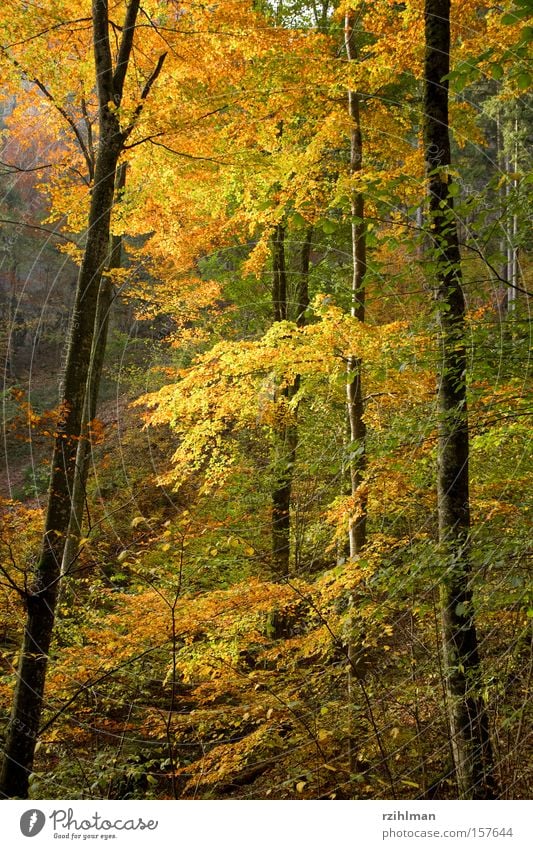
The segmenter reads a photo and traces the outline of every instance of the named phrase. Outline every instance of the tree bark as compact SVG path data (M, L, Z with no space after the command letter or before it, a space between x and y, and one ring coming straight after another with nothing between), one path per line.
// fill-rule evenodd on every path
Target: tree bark
M443 634L443 648L451 739L459 798L493 798L496 792L488 720L480 690L481 673L470 578L469 441L466 380L465 313L459 246L448 172L451 161L448 113L448 84L450 41L450 0L425 0L425 45L424 142L429 194L430 233L432 245L430 258L436 267L436 295L440 325L439 342L440 361L438 391L439 415L438 451L438 502L439 540L444 559L444 576L441 582L441 603Z
M78 444L76 458L76 468L72 490L71 513L67 538L64 549L61 569L62 575L67 575L78 554L83 522L83 512L86 499L86 488L89 470L91 441L90 424L96 416L99 392L107 342L109 321L113 298L113 283L108 277L103 275L99 292L90 367L87 382L82 432ZM122 235L110 237L110 246L108 270L120 268L122 264ZM122 163L117 169L115 192L115 205L124 191L126 176L126 163Z
M116 69L113 73L108 27L108 0L92 0L93 37L99 106L99 143L88 220L87 239L79 274L62 390L62 411L58 425L53 455L48 507L41 551L32 586L26 596L27 618L17 670L17 679L10 722L7 731L0 783L0 798L26 798L39 729L49 651L52 638L64 547L71 514L71 497L75 473L77 447L82 429L87 380L89 371L101 277L108 260L110 225L117 164L124 142L116 111L120 103L132 45L139 0L129 0Z
M281 223L275 227L272 239L273 263L273 315L274 321L281 321L287 319L288 306L287 297L287 282L285 248L285 226Z
M349 520L349 541L350 557L357 555L365 545L366 537L367 499L361 490L366 464L366 426L363 418L364 412L362 381L362 361L356 357L350 357L347 365L348 379L346 387L350 445L349 471L351 495L359 501L357 511ZM351 202L352 267L351 306L351 315L363 323L365 319L365 294L364 281L367 268L366 245L366 233L364 217L364 199L362 193L353 191ZM351 89L348 93L348 107L351 120L350 141L350 173L354 175L361 171L363 149L361 127L359 93ZM355 13L350 9L345 15L345 44L348 61L356 61L356 52L354 38Z
M362 381L362 360L357 357L350 357L347 364L348 379L346 386L349 450L348 468L350 483L350 492L356 506L355 511L349 518L348 537L350 559L354 558L364 547L366 539L367 499L362 487L366 465L366 426L364 420L364 407ZM365 278L367 267L364 196L352 189L351 206L352 277L350 313L362 323L365 319ZM347 654L349 663L347 677L347 695L349 711L348 755L350 772L354 773L357 768L358 747L354 725L354 709L357 698L357 683L355 676L357 646L353 630L353 617L349 615L347 625ZM348 110L351 121L350 130L350 175L356 175L362 170L363 152L359 93L354 90L348 90ZM355 38L355 12L349 9L345 16L345 47L348 61L354 62L357 57ZM354 600L353 595L350 599L350 605L353 610Z
M272 494L272 548L273 570L277 578L289 577L290 571L291 529L291 519L290 512L293 478L298 438L298 429L296 421L290 423L282 422L274 435L276 456L275 461L278 471ZM285 247L285 231L283 225L278 225L273 236L273 311L275 320L279 321L288 318L288 304ZM305 315L309 302L308 284L313 233L313 228L309 227L306 232L300 259L301 263L296 294L296 325L302 328L305 324ZM279 391L283 401L282 416L286 414L285 405L289 403L299 389L300 380L298 375L293 383Z

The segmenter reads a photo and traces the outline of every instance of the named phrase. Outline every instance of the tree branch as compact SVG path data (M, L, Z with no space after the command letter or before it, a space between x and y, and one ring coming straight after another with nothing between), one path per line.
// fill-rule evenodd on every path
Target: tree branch
M28 37L15 42L10 43L5 49L9 49L13 47L21 46L30 42L40 37L58 29L64 27L72 26L73 24L82 23L90 23L91 19L89 18L79 18L71 21L63 22L63 21L52 25ZM89 30L89 27L85 28Z
M24 227L41 231L60 238L69 243L79 247L79 244L74 240L57 231L53 230L34 224L28 222L11 220L9 219L0 218L0 223Z
M0 582L4 586L8 586L12 589L26 602L28 596L27 592L17 585L15 581L13 580L4 566L0 565L0 574L2 574L7 581L7 585Z
M93 0L92 6L93 12L93 42L98 93L98 100L100 104L114 103L112 58L109 40L108 23L108 0Z
M45 97L56 109L63 119L68 123L75 136L86 163L90 175L92 172L92 164L90 155L82 136L74 120L68 113L56 100L52 94L39 78L34 77L25 70L19 62L10 55L6 48L0 46L0 49L12 64L31 82L33 82Z
M113 98L115 105L119 105L121 101L130 56L132 51L136 20L140 4L140 0L130 0L126 13L119 49L115 71L112 78Z
M147 139L145 139L155 146L161 147L169 152L174 155L179 156L193 160L204 161L212 162L217 164L224 165L225 163L220 160L210 157L198 156L184 152L176 150L167 145L162 142L155 141L153 136Z
M153 85L161 72L165 59L168 54L166 53L161 54L154 69L145 84L141 94L140 101L134 111L132 119L128 128L124 131L123 136L124 141L129 136L134 128L137 121L142 112L144 105L144 103L150 92Z
M162 643L152 647L133 657L115 667L94 679L87 682L79 688L74 694L56 713L56 714L41 727L39 731L39 736L43 735L82 693L108 678L116 672L167 644L170 640L166 640Z
M0 165L9 170L3 173L7 174L15 172L26 173L32 173L38 171L47 169L53 167L53 165L49 164L33 167L23 167L0 160Z
M492 264L486 257L480 249L467 243L459 242L460 246L476 253L495 276L497 280L512 289L519 291L529 297L533 297L533 292L525 289L517 285L512 283L505 278L496 270Z

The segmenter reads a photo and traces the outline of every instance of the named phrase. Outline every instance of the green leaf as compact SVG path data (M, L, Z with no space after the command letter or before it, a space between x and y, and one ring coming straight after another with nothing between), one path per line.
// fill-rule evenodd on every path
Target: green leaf
M518 21L528 17L532 14L533 9L530 0L525 0L522 4L512 12L504 14L501 19L502 24L507 25L515 25Z
M306 220L299 212L295 212L292 216L292 223L297 227L304 227L308 226L308 222Z

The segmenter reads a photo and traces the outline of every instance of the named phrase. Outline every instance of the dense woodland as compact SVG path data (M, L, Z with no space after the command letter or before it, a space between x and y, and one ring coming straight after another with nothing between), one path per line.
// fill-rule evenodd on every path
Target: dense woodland
M506 0L496 6L465 0L322 0L78 0L4 1L0 14L0 358L2 363L3 455L0 496L0 798L69 799L448 799L527 798L531 779L532 597L528 501L531 492L530 311L533 284L528 234L531 185L530 1Z

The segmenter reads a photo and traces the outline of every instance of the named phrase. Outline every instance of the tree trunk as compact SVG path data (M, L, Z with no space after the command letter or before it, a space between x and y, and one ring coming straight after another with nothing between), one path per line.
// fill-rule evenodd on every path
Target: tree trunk
M512 314L516 305L517 288L519 280L518 245L518 217L515 210L513 212L509 240L509 275L508 280L510 284L507 295L508 312ZM515 103L515 115L513 124L514 134L514 144L512 168L514 173L513 184L515 194L518 188L518 181L516 177L518 170L518 118L517 109Z
M273 317L275 322L287 319L287 283L285 249L285 229L284 225L280 223L275 228L272 239L273 263Z
M88 220L87 239L79 274L62 391L62 412L58 425L53 455L48 505L42 548L32 586L26 597L27 617L17 671L17 679L10 722L8 727L0 783L0 797L26 798L40 723L48 657L53 631L63 552L71 514L71 497L75 473L77 447L82 429L87 380L89 372L101 277L108 260L110 227L117 163L125 140L115 109L120 105L140 0L129 0L116 69L113 73L108 27L108 0L93 0L92 12L95 62L98 88L100 137Z
M348 377L346 390L350 445L349 473L351 494L358 502L357 510L349 521L349 536L350 558L359 553L365 544L366 534L367 499L361 489L366 463L366 427L363 419L364 409L362 382L362 361L356 357L350 357L347 365ZM352 261L351 315L363 322L365 318L365 297L364 280L367 268L366 249L366 236L364 216L364 199L362 193L353 191L351 203ZM353 176L362 170L362 140L359 96L357 91L349 90L348 95L348 107L351 120L350 143L350 172ZM354 28L355 14L351 9L345 16L345 43L348 60L353 62L356 58L356 51L354 41Z
M89 470L91 451L90 423L96 416L99 392L107 342L109 320L113 297L113 288L112 281L104 275L101 282L98 300L90 368L87 383L82 432L78 443L76 459L76 468L72 492L71 514L68 533L63 555L61 571L63 576L67 574L74 563L78 553L83 521L83 511L86 499L86 488ZM121 268L123 236L111 236L108 269ZM126 162L118 166L115 190L115 205L124 189L126 176Z
M298 430L296 422L288 423L282 422L274 436L276 456L275 461L279 469L272 494L272 547L273 569L275 576L279 578L288 577L290 572L291 519L290 514L293 476L298 438ZM282 225L278 225L273 236L273 309L275 320L279 321L287 318L288 314L287 282L285 248L285 232ZM311 227L307 230L301 253L301 264L296 295L296 322L299 328L305 326L305 313L309 303L308 282L313 231ZM282 415L286 414L285 407L298 391L300 383L298 375L293 384L282 389L280 395L284 403Z
M445 561L444 576L441 583L441 603L443 630L443 649L453 756L460 798L493 798L495 794L492 754L486 713L480 691L480 666L470 578L469 536L470 522L469 499L469 442L466 387L465 312L459 249L448 171L451 160L448 120L448 85L450 38L450 0L425 0L425 40L424 135L426 169L429 186L429 208L432 243L431 258L436 267L437 299L440 328L439 344L440 360L439 387L438 492L439 539Z
M348 468L350 483L350 492L356 506L349 520L348 537L350 558L354 558L364 547L366 540L367 499L362 487L366 466L366 426L363 418L364 408L362 381L362 362L360 358L350 357L347 364L348 379L346 386L349 449ZM364 281L367 269L366 246L366 233L364 217L364 198L360 192L352 190L351 205L352 276L350 313L362 323L365 319L365 294ZM358 747L354 725L354 709L356 702L357 683L355 679L355 667L357 655L357 646L353 632L353 620L350 614L347 623L347 636L346 641L348 661L347 694L349 713L348 754L350 772L354 773L357 768ZM363 153L359 93L354 90L348 90L348 110L351 121L350 134L350 175L356 175L361 171ZM348 61L353 62L357 57L355 38L355 11L347 10L345 17L345 47ZM354 604L354 598L350 597L350 610Z
M295 425L283 425L275 435L278 471L272 495L272 546L273 568L276 579L288 577L290 573L290 509L292 488L293 470L296 457L297 429ZM289 388L285 387L281 392L283 398L289 399Z

